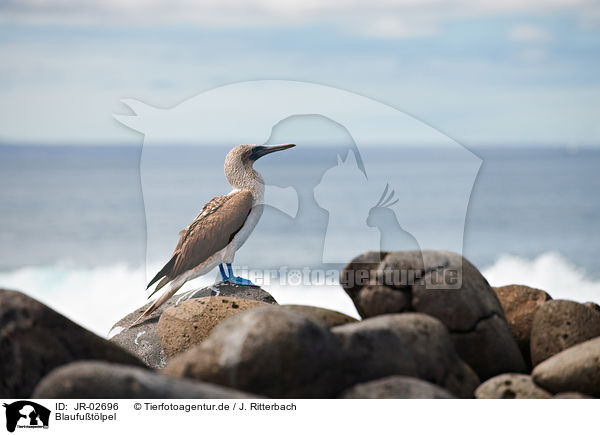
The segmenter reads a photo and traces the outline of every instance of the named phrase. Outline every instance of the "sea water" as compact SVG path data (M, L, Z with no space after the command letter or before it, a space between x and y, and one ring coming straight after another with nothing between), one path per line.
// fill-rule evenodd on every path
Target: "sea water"
M177 232L186 227L207 200L230 190L222 171L223 158L227 150L216 147L194 148L167 146L158 147L142 157L142 147L1 146L0 151L0 286L25 292L103 336L118 319L146 302L145 283L170 255L178 239ZM464 223L447 217L459 215L463 200L425 174L438 173L461 176L460 164L433 150L404 150L397 157L394 150L375 147L366 172L372 174L400 171L405 176L403 186L394 186L398 217L407 209L413 210L399 224L427 237L418 239L423 249L447 248L447 236L464 230L462 253L481 270L492 285L519 283L545 289L555 298L600 302L600 150L533 147L479 148L472 150L482 161L470 195ZM293 211L267 206L258 227L236 256L235 267L270 270L316 267L339 269L341 264L323 265L317 255L327 243L323 230L336 210L362 198L359 189L345 194L344 183L327 182L326 170L336 165L337 150L322 151L309 147L293 154L285 152L256 163L267 182L284 188L292 186L298 190L297 216L289 216ZM265 288L280 302L316 305L357 315L352 303L339 286L320 282L294 284L274 278ZM347 242L335 244L333 255L348 261L362 251L350 220L337 219L335 230L340 234L348 234ZM184 286L193 289L216 281L219 277L215 271ZM434 234L428 234L425 224L433 220L438 226ZM314 198L332 198L333 206L325 207ZM374 207L380 196L369 194L368 202Z

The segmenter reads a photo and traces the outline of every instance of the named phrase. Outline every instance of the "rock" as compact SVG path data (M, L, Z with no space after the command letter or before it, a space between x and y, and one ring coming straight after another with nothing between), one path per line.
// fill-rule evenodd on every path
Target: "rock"
M600 305L597 304L593 302L586 302L582 304L590 308L591 308L596 311L599 311L600 313Z
M600 397L600 336L571 347L547 359L535 367L532 373L533 380L543 388L553 393L568 392L577 392Z
M423 251L424 262L434 269L425 271L424 279L414 284L412 290L414 311L425 313L440 319L449 329L459 356L476 371L483 381L495 375L508 372L526 372L526 364L512 335L506 321L502 307L496 295L480 272L469 262L461 256L455 253L435 251Z
M215 326L225 319L245 310L268 304L263 302L252 300L218 296L207 297L191 299L166 309L160 317L158 324L158 332L165 355L169 359L206 339Z
M360 316L364 318L368 316L363 311L363 307L359 301L359 294L362 288L370 284L376 275L380 262L387 256L388 252L380 252L372 251L360 255L354 259L344 267L340 274L340 283L353 302Z
M593 399L593 397L581 393L575 392L563 392L565 393L560 393L553 396L552 398L555 399Z
M241 286L228 283L219 283L212 286L196 290L192 290L182 294L176 294L149 316L147 320L140 324L130 327L133 322L150 306L151 302L124 317L113 326L110 335L110 340L138 356L149 366L153 368L163 368L167 362L166 356L160 342L158 331L158 321L163 312L169 308L187 300L218 295L258 301L273 304L277 303L269 293L259 287Z
M398 290L387 286L375 284L364 286L358 294L357 303L362 307L362 317L367 318L383 314L396 313L404 312L411 309L411 296L410 292Z
M221 322L205 341L172 359L164 370L165 374L176 377L185 377L217 384L274 398L319 398L334 397L339 391L337 372L342 361L338 345L333 335L325 325L297 312L277 306L263 306L242 312Z
M489 379L478 387L475 392L476 399L540 399L551 398L552 394L535 385L529 375L510 373L506 373Z
M345 314L336 311L314 306L298 305L283 305L282 307L299 313L323 324L330 328L349 323L357 322L358 320Z
M403 376L391 376L373 381L358 384L345 391L340 397L346 399L451 399L456 398L450 392L434 384L415 378Z
M394 375L414 377L436 384L448 390L458 397L472 397L474 389L479 385L479 379L472 369L460 359L456 352L446 327L438 320L428 315L416 313L382 315L359 322L336 327L332 329L341 346L343 363L340 367L343 385L351 386L363 382Z
M516 341L527 364L531 367L530 346L530 339L533 317L538 308L547 301L552 299L549 294L542 290L536 289L522 285L509 285L495 288L494 289L501 304L511 332Z
M563 350L598 336L600 336L600 312L576 302L567 300L551 300L542 305L535 313L532 326L530 347L532 362L534 366Z
M203 399L228 399L257 397L242 392L215 385L187 380L176 379L144 369L124 365L92 361L86 361L67 364L52 371L38 384L33 394L33 398L48 399L188 399L192 398Z
M478 270L459 254L445 251L402 251L386 253L366 253L352 260L341 273L340 281L363 318L384 314L394 310L399 312L414 311L427 314L441 320L449 330L458 354L484 379L501 373L526 371L526 364L507 324L502 307L495 293ZM384 257L378 265L371 264L380 257ZM405 305L404 296L410 297L410 304ZM369 296L375 286L379 286L374 295ZM363 278L369 276L370 281Z
M145 366L142 362L125 350L85 329L41 303L19 292L7 290L0 290L0 347L2 355L0 359L0 397L21 398L28 398L40 379L55 368L73 361L85 359L95 359L140 366Z

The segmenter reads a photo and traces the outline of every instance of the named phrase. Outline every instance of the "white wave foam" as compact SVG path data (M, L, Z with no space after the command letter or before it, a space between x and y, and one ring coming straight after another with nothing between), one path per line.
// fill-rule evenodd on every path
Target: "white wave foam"
M145 286L145 274L143 268L132 268L122 265L116 265L91 269L74 269L60 266L28 267L13 271L0 273L0 288L19 290L49 306L79 324L102 336L106 336L111 326L122 317L145 303L146 299L143 290Z
M499 286L513 284L521 284L544 290L550 294L554 299L568 299L580 302L592 301L598 303L600 302L600 281L594 281L585 275L584 271L573 264L557 252L546 252L532 259L528 259L512 255L503 255L491 266L482 270L483 274L493 286Z

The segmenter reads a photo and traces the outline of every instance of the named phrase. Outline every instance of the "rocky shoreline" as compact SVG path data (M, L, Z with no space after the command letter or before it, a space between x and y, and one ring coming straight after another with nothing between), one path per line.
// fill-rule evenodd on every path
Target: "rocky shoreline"
M600 307L595 304L553 299L545 291L520 285L492 288L478 270L459 254L442 251L367 252L345 265L339 280L361 315L361 319L315 306L279 305L265 289L223 284L174 296L142 324L128 327L146 307L141 307L114 324L109 341L90 332L32 298L16 291L0 290L0 396L7 398L458 398L600 398Z

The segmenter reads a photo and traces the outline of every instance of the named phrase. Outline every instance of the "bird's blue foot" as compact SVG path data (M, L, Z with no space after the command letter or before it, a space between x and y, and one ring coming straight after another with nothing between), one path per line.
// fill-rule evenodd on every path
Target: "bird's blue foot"
M235 276L233 272L231 264L227 264L228 274L225 273L225 270L222 264L220 263L219 268L223 282L230 282L237 285L251 286L258 287L257 285L253 284L250 280L240 277Z
M229 278L229 282L239 285L250 286L259 287L253 283L249 280L241 277L233 276Z

